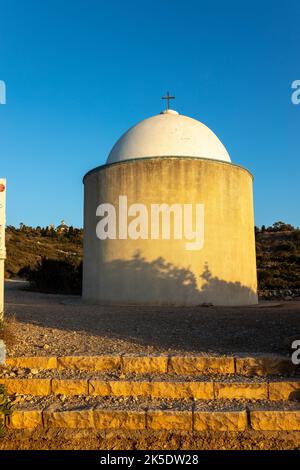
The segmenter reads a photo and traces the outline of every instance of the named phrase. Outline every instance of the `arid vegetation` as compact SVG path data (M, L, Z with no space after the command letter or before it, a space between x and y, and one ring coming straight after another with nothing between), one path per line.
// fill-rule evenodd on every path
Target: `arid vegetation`
M282 222L276 222L270 227L261 226L261 229L256 229L257 268L259 289L265 295L271 291L274 296L279 295L281 291L288 297L295 295L300 296L300 230Z
M54 292L80 293L81 287L82 257L83 230L71 227L61 232L53 228L29 227L22 224L19 228L9 226L6 233L7 255L5 274L7 278L14 278L18 277L30 280L33 288L43 291ZM257 257L257 266L259 289L262 296L267 298L271 296L300 296L300 229L279 221L268 227L255 228Z
M83 235L83 230L71 227L64 231L60 232L53 228L29 227L22 224L19 229L11 226L7 226L6 237L7 257L5 267L5 274L6 278L21 278L29 280L33 289L48 292L80 294L81 290L82 253Z

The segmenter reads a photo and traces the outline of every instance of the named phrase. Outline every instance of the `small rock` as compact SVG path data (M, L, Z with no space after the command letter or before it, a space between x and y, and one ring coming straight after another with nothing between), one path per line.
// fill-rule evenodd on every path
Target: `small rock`
M42 347L46 350L47 350L51 347L47 344L46 344Z
M21 402L22 401L22 397L20 396L16 396L13 400L12 399L13 403L16 403L14 404Z

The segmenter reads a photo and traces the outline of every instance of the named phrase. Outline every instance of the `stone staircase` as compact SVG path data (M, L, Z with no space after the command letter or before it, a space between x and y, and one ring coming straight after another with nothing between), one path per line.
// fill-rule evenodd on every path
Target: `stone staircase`
M5 366L0 369L0 383L5 384L8 393L16 405L12 415L6 419L7 429L82 429L144 431L190 431L194 432L211 431L300 431L300 374L289 358L277 356L235 357L230 356L180 355L117 355L53 357L8 357Z

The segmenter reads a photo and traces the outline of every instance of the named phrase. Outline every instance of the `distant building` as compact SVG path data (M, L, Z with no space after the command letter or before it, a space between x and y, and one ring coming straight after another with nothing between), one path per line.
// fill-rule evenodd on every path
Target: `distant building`
M69 228L68 225L66 225L64 220L61 220L60 226L59 224L56 228L56 232L58 233L61 233L68 232Z

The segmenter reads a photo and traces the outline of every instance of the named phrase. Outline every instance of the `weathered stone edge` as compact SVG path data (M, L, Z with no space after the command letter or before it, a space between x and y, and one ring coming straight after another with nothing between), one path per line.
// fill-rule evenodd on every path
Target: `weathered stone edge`
M64 379L48 378L44 379L26 378L9 378L0 380L0 384L6 385L8 394L29 394L35 396L47 396L52 394L57 395L62 394L68 396L86 395L93 396L127 396L157 398L190 398L206 400L231 399L270 400L274 401L294 399L300 395L300 380L257 382L240 381L236 382L230 382L214 380L210 381L191 381L175 380L171 381L157 380L122 380L78 379Z
M246 409L238 411L197 411L193 410L187 411L153 410L142 411L98 410L86 409L88 410L58 411L54 412L42 410L15 411L12 416L6 418L6 427L16 429L31 429L39 427L48 428L81 428L143 430L167 430L204 431L208 430L221 431L243 431L247 429L258 431L268 430L273 431L300 431L300 410L293 411L255 410L247 411Z
M261 376L281 374L282 375L293 373L296 369L289 358L284 356L268 356L246 357L222 356L182 355L153 355L148 356L125 354L114 354L110 355L90 356L55 356L49 357L45 356L37 357L10 357L6 358L6 366L19 367L40 368L44 370L50 369L66 370L71 369L104 371L117 370L123 373L165 373L177 375L192 374L197 375L206 373L213 374L236 374L251 376Z

